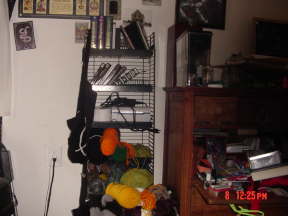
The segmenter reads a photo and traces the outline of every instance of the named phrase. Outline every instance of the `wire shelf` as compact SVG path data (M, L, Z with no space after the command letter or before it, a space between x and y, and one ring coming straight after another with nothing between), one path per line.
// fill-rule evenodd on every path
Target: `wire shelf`
M120 128L121 140L133 144L141 144L149 148L152 156L149 160L149 171L154 174L154 132L147 130L155 127L155 52L154 47L155 37L154 33L148 37L151 50L131 50L127 49L115 50L101 50L91 49L89 57L87 79L91 82L95 73L99 68L102 63L108 63L114 66L117 64L124 66L129 70L136 68L139 73L134 77L123 84L119 85L102 85L92 84L92 90L96 91L97 93L96 107L99 107L110 96L112 92L118 92L119 97L123 97L137 100L143 104L137 104L136 107L148 107L150 111L150 122L133 122L135 123L125 122L94 122L91 126L100 128L115 127Z

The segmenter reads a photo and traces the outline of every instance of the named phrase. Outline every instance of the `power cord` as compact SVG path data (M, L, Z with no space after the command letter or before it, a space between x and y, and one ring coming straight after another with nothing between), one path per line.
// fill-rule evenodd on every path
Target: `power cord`
M55 170L55 166L57 158L53 157L52 160L52 167L50 165L49 174L49 179L50 183L48 184L48 188L46 198L45 208L44 212L44 216L48 216L48 214L50 203L52 191L52 188L54 180ZM52 168L52 174L51 179L50 181L51 169Z
M143 102L139 101L138 101L135 99L131 99L120 97L118 92L112 92L109 96L100 106L104 108L111 107L116 107L119 113L123 119L128 128L133 131L140 132L144 131L146 130L154 133L158 133L160 132L158 129L154 128L140 128L136 127L136 117L135 106L140 104L145 105L146 108L147 106L147 104ZM119 107L130 107L132 110L133 119L132 124L127 121L127 120L120 110ZM112 97L115 96L115 97L113 100Z

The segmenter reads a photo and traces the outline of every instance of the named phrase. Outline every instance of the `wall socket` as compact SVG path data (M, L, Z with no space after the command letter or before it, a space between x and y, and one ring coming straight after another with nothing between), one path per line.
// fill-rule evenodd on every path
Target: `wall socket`
M52 166L53 163L52 162L53 160L51 159L56 158L55 168L56 167L61 167L63 165L62 162L62 154L63 150L62 146L58 147L48 147L47 152L47 154L48 166Z

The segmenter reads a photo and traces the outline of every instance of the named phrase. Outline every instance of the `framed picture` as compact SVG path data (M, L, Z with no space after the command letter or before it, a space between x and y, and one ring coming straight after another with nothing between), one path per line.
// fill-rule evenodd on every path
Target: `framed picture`
M75 43L84 43L86 37L87 31L89 28L89 22L76 22L75 25Z
M85 19L89 20L91 16L100 16L100 10L101 6L104 7L104 1L100 0L19 0L19 17L26 17L49 18L60 18L81 19Z
M64 0L66 1L60 0L50 0L49 3L49 14L53 15L73 15L73 0Z
M161 0L142 0L142 2L144 5L148 5L159 6L161 5Z
M34 49L36 48L34 36L33 22L31 21L26 21L28 22L23 22L13 23L14 33L16 48L17 51L30 49Z
M113 19L116 20L120 20L121 18L121 0L106 0L106 16L113 16Z
M188 23L192 26L219 29L225 29L225 22L226 4L226 0L177 0L176 5L176 23Z
M47 0L36 0L36 13L41 14L46 14L47 12Z

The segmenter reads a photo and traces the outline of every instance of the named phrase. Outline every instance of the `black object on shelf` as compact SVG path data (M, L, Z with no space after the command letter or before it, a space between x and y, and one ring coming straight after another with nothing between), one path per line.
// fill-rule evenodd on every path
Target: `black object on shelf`
M99 49L91 48L90 53L91 56L104 57L121 57L126 58L131 57L150 58L153 54L153 50L144 50L121 49Z
M143 130L148 129L152 127L152 122L93 122L92 127L103 128L122 128L131 129L129 128Z

